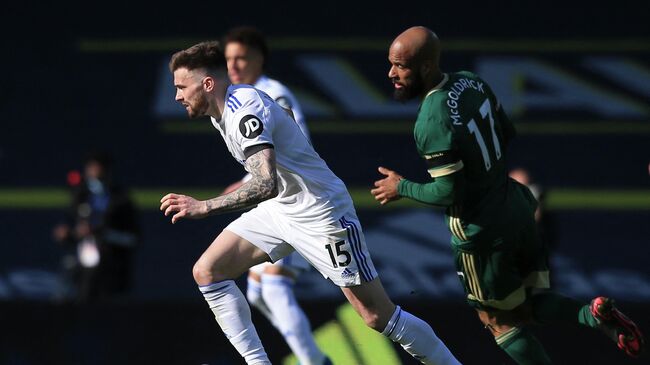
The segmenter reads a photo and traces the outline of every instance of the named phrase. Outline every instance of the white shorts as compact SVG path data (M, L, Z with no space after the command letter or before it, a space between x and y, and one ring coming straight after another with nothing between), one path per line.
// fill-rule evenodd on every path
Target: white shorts
M277 213L270 207L261 205L243 214L225 228L250 242L268 254L273 262L280 260L294 251L298 252L315 268L324 276L339 286L345 287L359 285L363 282L369 282L378 276L366 246L365 239L358 219L353 209L340 218L322 219L309 222L296 222L282 214Z
M285 257L279 260L274 263L266 262L256 265L250 268L250 271L259 275L263 273L266 267L272 265L279 266L288 271L292 273L296 278L302 273L310 269L311 265L297 252L294 251Z

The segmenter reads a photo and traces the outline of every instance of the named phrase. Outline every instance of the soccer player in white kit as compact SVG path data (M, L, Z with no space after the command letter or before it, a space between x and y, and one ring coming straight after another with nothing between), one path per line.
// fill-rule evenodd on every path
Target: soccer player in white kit
M246 296L250 304L258 309L279 331L282 335L301 365L331 365L332 363L318 347L313 336L309 320L296 299L293 289L294 284L300 274L310 268L309 263L296 251L274 263L266 262L252 267L249 271ZM249 84L264 92L284 108L292 111L295 120L303 134L309 138L309 134L300 105L288 88L278 81L263 75L265 63L269 52L265 38L261 32L253 27L244 26L234 28L228 31L223 38L223 43L230 81L234 84ZM226 194L235 190L251 178L251 174L246 174L244 178L228 186L222 194Z
M428 324L392 303L384 290L373 264L351 199L343 182L333 174L302 133L290 114L265 93L247 85L230 85L224 54L218 42L203 42L173 54L170 64L176 90L176 100L184 106L191 118L210 116L214 126L221 134L231 154L252 175L251 179L231 193L203 201L182 194L170 193L162 197L160 208L173 224L182 219L198 219L209 215L234 211L257 205L227 226L204 252L193 267L193 276L226 337L248 364L271 364L252 322L249 305L233 280L253 266L266 261L277 261L295 250L308 260L321 274L339 286L348 300L367 325L398 343L410 354L424 364L459 364Z

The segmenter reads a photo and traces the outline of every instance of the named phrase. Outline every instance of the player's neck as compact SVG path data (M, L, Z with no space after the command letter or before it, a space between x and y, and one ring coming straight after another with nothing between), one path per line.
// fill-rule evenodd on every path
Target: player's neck
M443 81L444 77L444 73L441 71L439 71L431 77L427 89L429 90L439 86L439 84Z
M254 76L254 80L251 84L251 85L255 85L264 77L265 77L263 73L259 73L261 74L257 74L255 78Z
M441 86L440 84L443 82L445 74L441 71L438 71L438 72L428 79L429 80L425 85L424 91L421 96L421 99L424 99L433 89Z
M227 91L229 85L225 82L224 85L215 91L213 100L211 101L215 104L211 108L209 115L217 120L221 120L225 106L225 98Z

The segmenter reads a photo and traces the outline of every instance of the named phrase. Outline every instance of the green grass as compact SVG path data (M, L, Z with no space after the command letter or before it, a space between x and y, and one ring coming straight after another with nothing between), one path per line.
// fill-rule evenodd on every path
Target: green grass
M650 210L650 190L589 190L567 189L555 189L548 192L547 202L549 209L593 209L616 210Z
M555 188L547 191L547 206L551 210L650 210L650 189L629 190L573 189ZM63 188L42 187L36 188L0 188L0 209L36 210L41 209L64 209L69 203L69 198L67 190ZM212 189L190 188L137 188L132 190L132 196L137 204L141 209L150 210L157 209L161 198L168 192L187 194L199 199L205 199L216 196L222 191L223 187L216 187ZM355 187L349 188L357 209L377 209L388 210L398 208L430 208L426 205L407 199L403 199L382 207L374 199L370 192L370 187Z
M343 326L350 339L350 343L363 361L363 364L371 365L378 364L400 364L401 362L393 347L391 341L380 333L369 328L363 321L350 304L345 304L337 309L337 318ZM351 362L337 362L342 364Z
M5 188L0 190L0 208L5 209L36 209L59 208L65 207L70 201L69 196L65 189L53 188Z
M368 327L354 310L351 305L346 303L340 306L337 310L336 319L328 322L313 331L314 339L321 350L331 359L334 364L345 364L368 365L384 364L399 365L401 362L390 340ZM283 360L282 365L295 365L297 361L296 355L289 355Z

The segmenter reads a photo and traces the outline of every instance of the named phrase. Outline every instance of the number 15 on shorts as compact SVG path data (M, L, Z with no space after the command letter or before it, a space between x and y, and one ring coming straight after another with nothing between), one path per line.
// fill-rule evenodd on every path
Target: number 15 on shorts
M351 261L351 256L349 252L342 248L346 241L339 241L334 244L334 248L331 244L324 245L328 252L334 268L343 267L348 266ZM345 261L338 261L339 257L344 255Z

